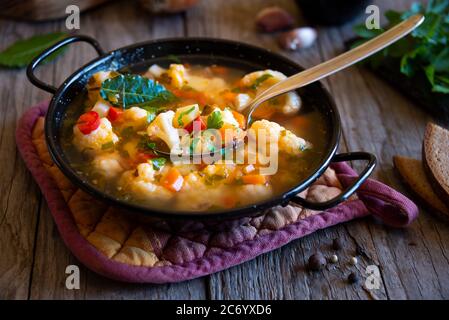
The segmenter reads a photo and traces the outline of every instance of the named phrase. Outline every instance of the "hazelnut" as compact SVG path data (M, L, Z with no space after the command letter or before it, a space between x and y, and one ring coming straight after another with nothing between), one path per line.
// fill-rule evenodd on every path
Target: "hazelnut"
M283 49L290 50L296 50L312 46L315 41L317 37L317 33L315 29L308 27L304 27L298 28L282 33L278 38L279 44Z
M308 269L314 271L318 271L325 267L327 263L326 259L325 258L322 253L318 252L309 257L308 262Z
M259 29L264 32L273 32L283 30L290 28L294 25L294 18L285 10L281 8L276 6L271 6L273 7L268 7L263 9L257 14L256 19L256 24Z

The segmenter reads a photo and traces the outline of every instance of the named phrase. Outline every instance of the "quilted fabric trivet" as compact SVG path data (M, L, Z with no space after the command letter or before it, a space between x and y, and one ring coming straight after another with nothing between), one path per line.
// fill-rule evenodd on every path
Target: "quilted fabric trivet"
M25 162L41 189L63 240L78 260L92 270L107 277L127 282L156 283L179 282L213 273L252 259L261 254L275 249L315 231L343 222L373 214L389 225L397 227L408 226L417 216L418 210L415 204L398 192L375 180L369 180L359 189L358 194L339 206L323 212L316 212L291 205L284 208L276 207L257 217L240 219L224 223L210 224L192 221L173 224L161 223L156 228L154 224L138 222L121 212L97 201L72 185L51 161L43 137L43 120L48 104L43 102L27 111L19 122L16 134L17 145ZM312 186L300 195L312 200L324 201L333 197L356 179L356 174L346 163L335 164Z

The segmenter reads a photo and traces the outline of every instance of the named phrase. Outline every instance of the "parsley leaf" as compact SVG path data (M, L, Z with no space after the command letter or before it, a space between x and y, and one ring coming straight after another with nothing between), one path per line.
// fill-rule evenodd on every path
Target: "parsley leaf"
M375 55L368 60L372 68L376 69L380 67L384 59L390 58L397 62L399 70L406 76L411 78L424 76L428 81L433 92L437 92L445 94L449 94L449 54L449 0L429 0L427 4L413 3L410 9L404 12L399 12L391 10L385 13L388 23L387 29L414 15L420 13L425 16L424 22L408 36L400 40L394 44ZM364 41L358 41L356 46L376 36L385 30L367 30L363 24L355 27L354 31Z
M182 127L184 126L184 122L183 124L182 118L186 115L194 111L195 110L195 106L192 107L187 110L180 113L177 119L178 125Z
M154 170L159 170L165 165L166 161L166 159L162 157L158 158L156 158L151 160L153 167Z
M217 111L214 111L208 116L207 121L207 128L210 129L220 129L223 125L224 124L222 115L220 111L216 110Z
M266 73L259 77L258 77L250 87L250 89L255 90L265 81L270 78L273 77L271 74Z

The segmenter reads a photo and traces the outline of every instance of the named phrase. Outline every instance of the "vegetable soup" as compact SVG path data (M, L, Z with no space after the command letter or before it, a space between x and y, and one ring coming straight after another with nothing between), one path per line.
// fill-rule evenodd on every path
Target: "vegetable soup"
M74 169L99 190L120 199L155 209L201 212L236 208L262 202L293 188L313 171L322 158L326 143L326 128L324 119L318 111L304 103L296 91L272 99L255 110L248 128L243 112L251 100L259 93L287 77L276 70L263 70L247 73L241 69L227 66L173 63L165 65L153 65L141 73L121 73L114 71L97 72L88 82L86 91L68 112L64 121L62 140L64 151ZM232 159L225 158L220 149L232 141ZM206 154L220 155L211 161L191 156ZM166 157L160 150L188 157ZM273 163L267 163L266 159L274 159L276 163L273 171L267 169ZM251 140L258 148L250 148Z

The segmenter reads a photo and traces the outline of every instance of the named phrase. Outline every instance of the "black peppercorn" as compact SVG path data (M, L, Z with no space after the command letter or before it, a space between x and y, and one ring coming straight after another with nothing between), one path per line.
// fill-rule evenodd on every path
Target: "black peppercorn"
M355 273L350 273L348 277L348 281L350 284L354 284L358 282L359 280L359 278L357 274Z
M325 267L327 263L326 259L322 253L318 252L309 257L308 262L308 269L314 271L318 271Z
M332 243L332 248L337 251L342 249L343 245L341 240L339 239L341 238L335 238Z

